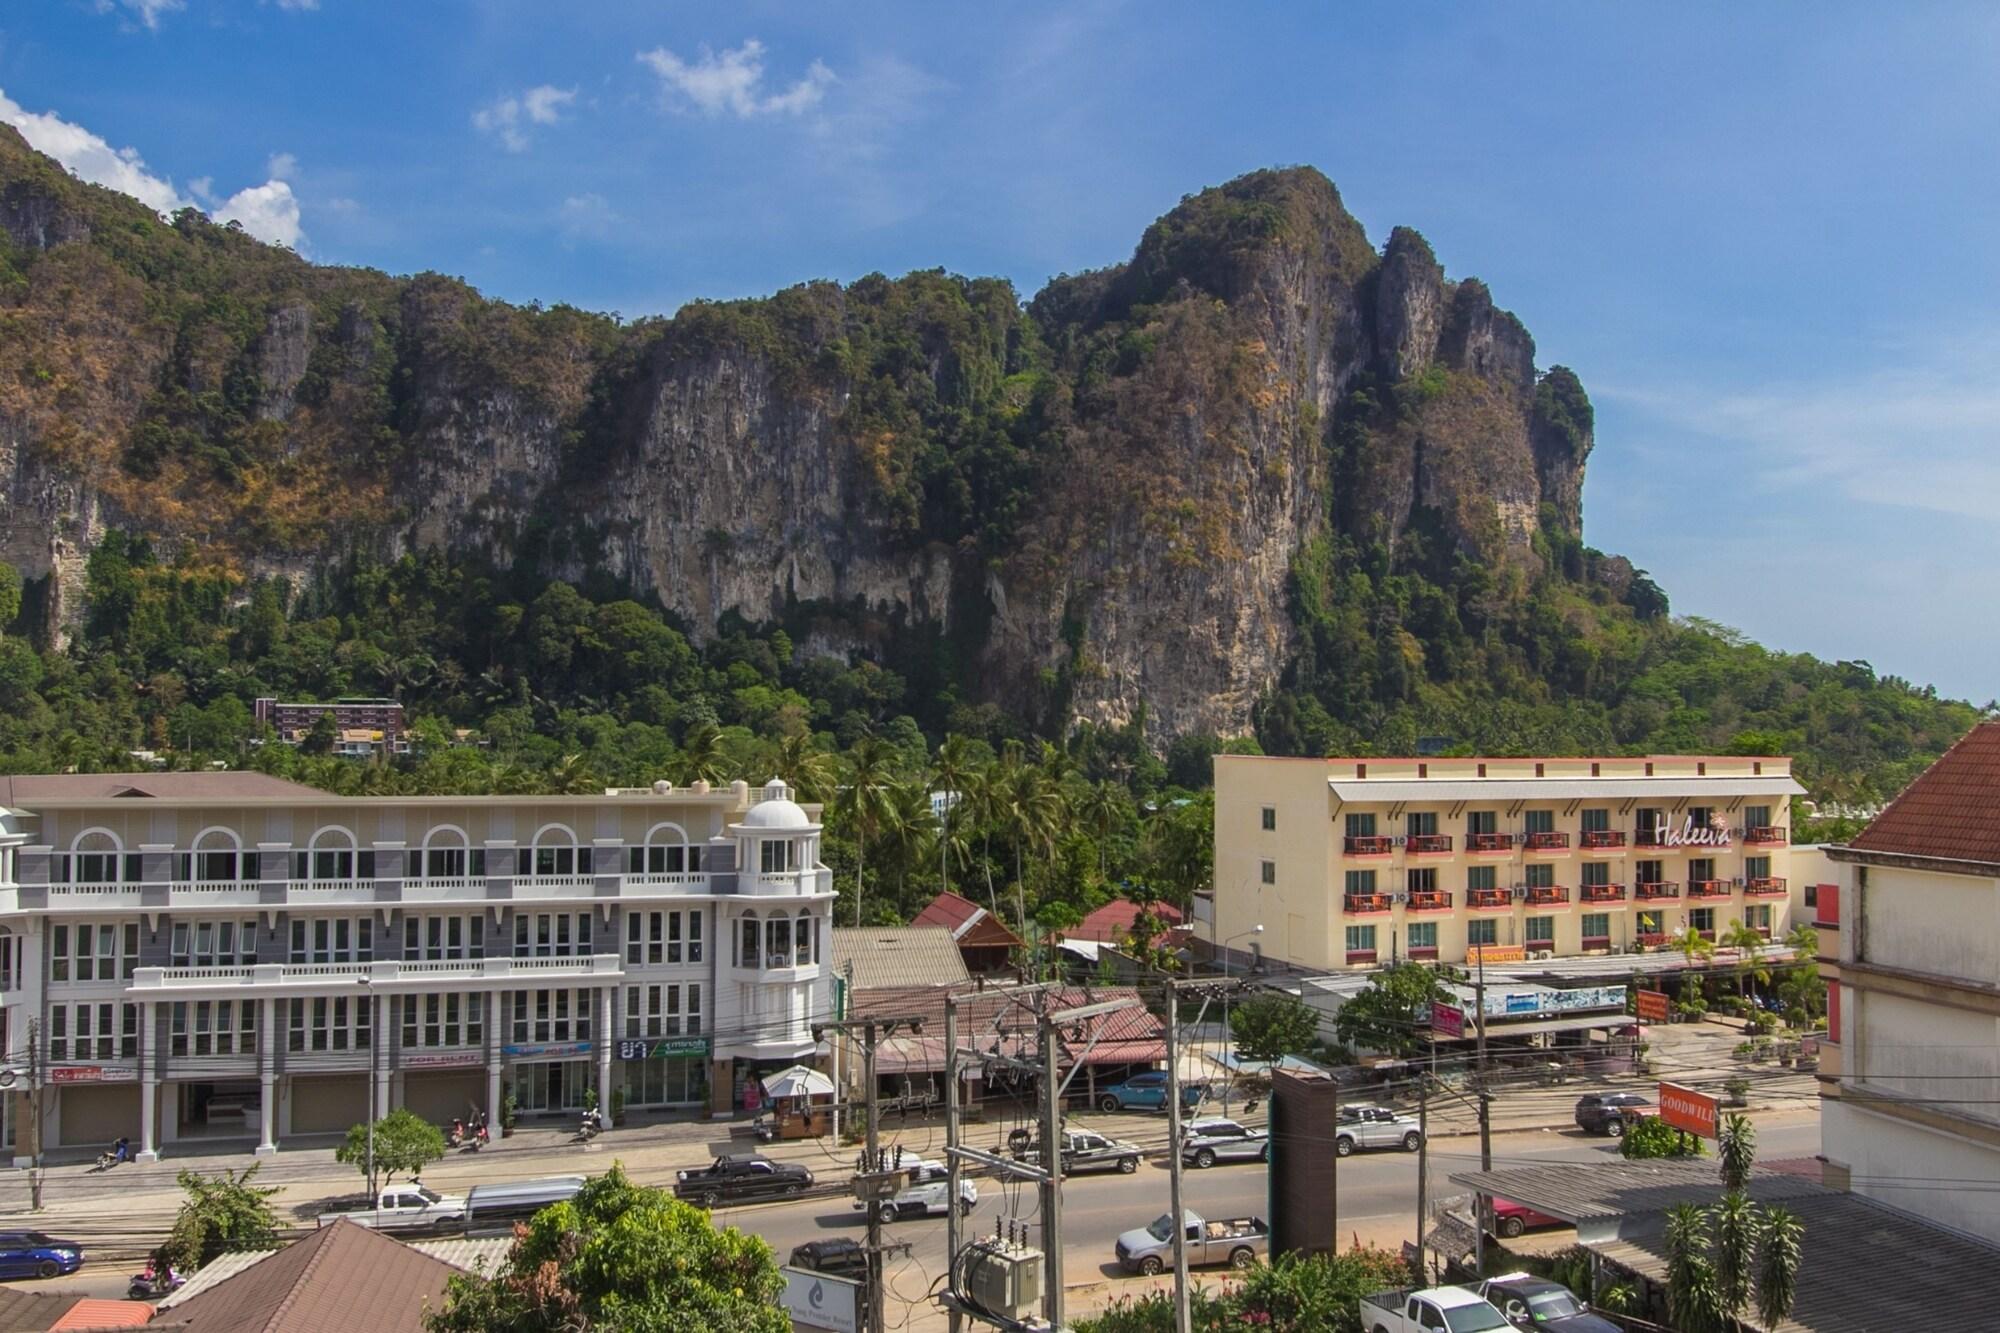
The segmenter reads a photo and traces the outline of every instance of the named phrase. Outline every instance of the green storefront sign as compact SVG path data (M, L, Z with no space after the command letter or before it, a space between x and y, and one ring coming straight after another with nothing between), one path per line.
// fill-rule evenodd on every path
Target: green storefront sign
M682 1036L653 1039L625 1039L617 1042L617 1052L619 1060L641 1060L653 1058L707 1058L711 1050L711 1039L706 1036Z

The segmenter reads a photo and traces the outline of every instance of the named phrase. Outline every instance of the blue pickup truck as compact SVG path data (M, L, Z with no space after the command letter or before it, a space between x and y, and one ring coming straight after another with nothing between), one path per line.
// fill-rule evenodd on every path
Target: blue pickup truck
M1167 1074L1163 1070L1137 1074L1121 1083L1097 1090L1096 1104L1099 1110L1109 1112L1134 1109L1164 1111L1167 1099ZM1195 1085L1182 1085L1181 1100L1184 1109L1191 1109L1201 1101L1204 1089Z

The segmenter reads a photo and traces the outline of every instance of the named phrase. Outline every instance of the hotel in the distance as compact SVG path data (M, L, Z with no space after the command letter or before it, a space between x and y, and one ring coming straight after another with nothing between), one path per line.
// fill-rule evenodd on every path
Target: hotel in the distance
M1617 951L1662 944L1691 926L1715 939L1740 921L1777 940L1793 921L1789 798L1802 793L1786 759L1745 757L1304 759L1217 755L1215 770L1215 874L1212 896L1196 905L1197 934L1214 954L1305 972L1372 966L1399 958L1464 963L1476 948L1490 961Z

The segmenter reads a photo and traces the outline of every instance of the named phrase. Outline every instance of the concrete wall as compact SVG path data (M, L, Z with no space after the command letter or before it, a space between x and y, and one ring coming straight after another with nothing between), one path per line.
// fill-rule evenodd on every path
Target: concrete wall
M1859 892L1858 917L1843 917L1844 948L1852 948L1858 939L1864 960L1887 967L1993 982L2000 953L2000 882L1984 877L1936 873L1881 866L1866 867L1866 886Z
M2000 1152L1959 1137L1881 1115L1846 1100L1830 1100L1822 1103L1823 1151L1830 1162L1847 1168L1852 1192L1904 1210L1931 1222L2000 1243Z

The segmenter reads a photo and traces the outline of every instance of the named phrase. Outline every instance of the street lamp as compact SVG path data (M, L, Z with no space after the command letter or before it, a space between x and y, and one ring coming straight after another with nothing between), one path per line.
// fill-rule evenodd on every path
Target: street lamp
M1223 991L1224 1048L1227 1053L1234 1054L1233 1034L1229 1025L1230 988L1226 985L1230 974L1230 955L1229 946L1233 941L1261 935L1265 928L1260 922L1249 929L1224 939L1221 945L1225 985ZM1223 1114L1228 1115L1229 1095L1236 1069L1232 1065L1227 1068L1223 1088Z

